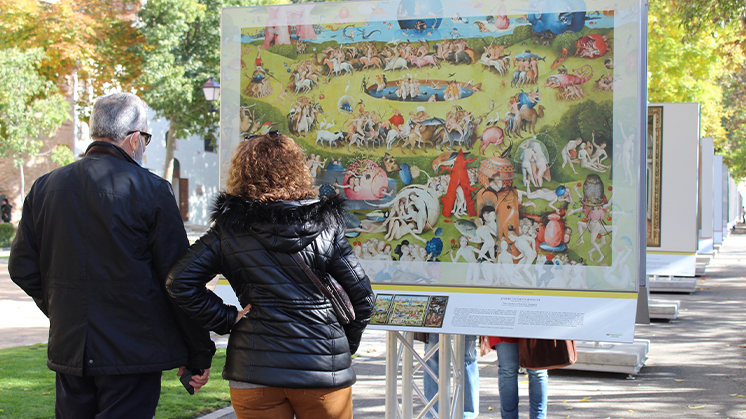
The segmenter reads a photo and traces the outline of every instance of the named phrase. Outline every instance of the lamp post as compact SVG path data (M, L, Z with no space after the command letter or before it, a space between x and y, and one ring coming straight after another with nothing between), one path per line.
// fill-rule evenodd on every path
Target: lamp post
M220 95L220 86L211 75L207 82L202 85L202 89L206 100L210 103L210 107L209 112L218 112L218 109L214 109L214 102L218 100Z

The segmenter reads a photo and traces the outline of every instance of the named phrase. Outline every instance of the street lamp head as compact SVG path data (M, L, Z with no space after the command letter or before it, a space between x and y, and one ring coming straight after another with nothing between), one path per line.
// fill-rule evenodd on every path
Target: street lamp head
M220 85L214 80L212 76L211 76L208 81L203 84L202 88L205 98L208 102L212 102L218 100L220 95Z

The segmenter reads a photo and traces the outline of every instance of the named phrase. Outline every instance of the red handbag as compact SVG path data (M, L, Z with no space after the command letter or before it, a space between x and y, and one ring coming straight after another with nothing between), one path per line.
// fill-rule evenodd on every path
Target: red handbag
M546 339L518 338L519 358L519 365L524 368L529 369L555 369L574 364L577 360L577 349L575 341L571 340L556 340Z

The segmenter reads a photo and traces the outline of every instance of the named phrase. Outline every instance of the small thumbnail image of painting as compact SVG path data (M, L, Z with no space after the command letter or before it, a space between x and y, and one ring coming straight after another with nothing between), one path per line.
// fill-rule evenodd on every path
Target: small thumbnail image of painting
M425 319L424 326L427 327L442 327L444 317L446 309L448 298L447 296L431 296L430 301Z
M389 294L376 294L376 299L374 307L374 313L371 319L369 324L374 325L385 325L388 317L389 311L391 307L393 299L393 295Z
M424 322L428 304L429 296L399 295L395 295L393 305L389 318L388 324L400 326L421 326Z

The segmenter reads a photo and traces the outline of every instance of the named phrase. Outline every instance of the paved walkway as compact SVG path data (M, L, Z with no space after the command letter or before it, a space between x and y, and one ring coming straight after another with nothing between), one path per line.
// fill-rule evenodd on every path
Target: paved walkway
M2 259L0 254L0 349L4 348L48 342L48 335L49 321L26 294L11 281L7 269L7 259Z
M746 226L739 225L735 235L727 238L720 252L710 264L693 294L653 294L656 300L680 300L679 318L673 321L636 326L636 337L651 340L649 361L632 380L624 374L599 373L561 370L550 372L549 389L549 418L596 419L659 419L682 418L689 419L746 418ZM379 419L384 417L385 368L385 332L367 331L355 363L359 382L353 387L355 419ZM6 265L0 264L0 348L46 341L47 321L30 300L9 281ZM494 352L479 359L481 381L480 418L495 419L500 417L495 356ZM527 417L527 378L521 378L521 417ZM229 418L230 414L224 410L210 418Z

